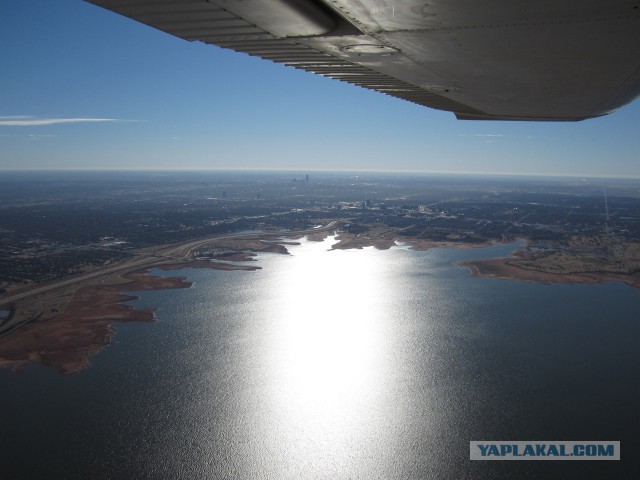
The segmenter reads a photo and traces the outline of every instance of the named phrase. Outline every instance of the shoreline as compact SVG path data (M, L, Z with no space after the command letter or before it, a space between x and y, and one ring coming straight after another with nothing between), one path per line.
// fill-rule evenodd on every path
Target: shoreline
M455 263L456 266L468 268L472 277L481 278L491 278L510 281L518 281L548 285L558 284L581 285L592 285L613 282L622 283L634 288L640 288L640 274L630 274L599 272L581 272L559 273L546 272L538 270L528 269L511 263L515 257L503 257L484 260L469 260Z
M120 275L121 282L108 285L84 285L75 292L65 310L52 318L44 320L37 318L23 326L7 333L0 343L0 368L7 368L20 373L32 364L37 363L53 368L62 374L73 374L89 368L91 364L89 358L108 346L116 332L115 323L141 322L149 323L154 321L156 308L137 309L134 305L124 303L140 298L125 292L190 288L194 284L185 277L162 276L152 275L149 270L153 268L165 271L172 271L187 268L205 268L228 271L254 271L262 268L257 266L215 262L204 260L193 260L178 263L158 265ZM254 259L237 256L233 261L250 261Z
M35 321L11 333L10 341L0 342L0 368L7 367L15 371L22 371L29 365L36 362L51 367L64 374L76 373L91 366L88 358L107 346L115 333L114 322L153 322L155 308L136 309L133 305L123 303L139 298L123 292L184 288L189 288L193 284L182 277L161 277L149 275L147 269L122 275L129 282L117 285L93 286L84 287L77 291L64 313L46 321Z
M61 288L36 301L36 297L18 303L26 320L13 326L0 337L0 368L22 371L35 362L50 367L63 374L77 373L90 367L90 357L109 345L116 330L115 323L138 322L154 322L155 308L136 309L134 305L123 303L137 298L125 292L186 288L194 284L185 277L159 276L150 273L151 268L169 272L189 268L204 268L228 271L254 271L262 268L257 265L250 265L260 253L290 254L286 246L299 244L298 240L305 238L309 241L320 242L331 236L337 241L331 246L332 250L360 249L369 247L385 250L395 247L407 247L418 252L436 248L476 249L511 243L518 243L510 257L455 262L455 266L468 268L472 277L489 278L547 284L598 284L608 282L620 282L640 289L640 273L630 274L599 272L554 273L531 269L512 263L523 259L525 249L530 245L530 240L521 238L505 241L486 239L470 242L456 238L438 241L402 235L402 231L384 226L374 225L364 232L358 234L327 229L319 232L285 234L276 238L268 235L259 235L248 238L228 238L204 240L196 246L184 252L184 258L170 261L160 255L156 261L118 273L106 274L91 281L83 281L74 288Z

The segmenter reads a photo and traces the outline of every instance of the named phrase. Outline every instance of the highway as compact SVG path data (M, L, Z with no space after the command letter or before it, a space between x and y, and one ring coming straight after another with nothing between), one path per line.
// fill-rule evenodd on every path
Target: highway
M95 271L71 278L61 280L55 283L34 288L0 299L0 306L10 304L43 293L120 271L127 270L133 270L187 259L195 247L214 241L254 237L260 238L269 237L280 237L304 235L329 230L335 227L338 222L333 221L319 228L297 231L284 232L244 233L208 237L168 247L162 247L151 253L144 253L117 265L105 267Z

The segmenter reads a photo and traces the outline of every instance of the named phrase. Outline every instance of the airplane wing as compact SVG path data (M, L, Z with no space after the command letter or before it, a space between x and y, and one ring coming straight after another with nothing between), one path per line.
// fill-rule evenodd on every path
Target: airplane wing
M640 94L640 0L228 0L87 0L95 4L184 39L216 45L364 87L425 106L453 112L460 119L528 120L541 121L576 121L604 115L628 103Z

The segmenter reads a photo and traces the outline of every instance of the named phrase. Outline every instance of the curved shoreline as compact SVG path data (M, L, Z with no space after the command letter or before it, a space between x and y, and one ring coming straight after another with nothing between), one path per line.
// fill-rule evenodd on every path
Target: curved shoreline
M8 367L16 371L24 370L31 363L38 362L56 369L61 373L68 374L80 371L90 366L88 357L95 354L110 343L115 330L112 324L116 322L150 322L154 320L154 309L135 309L134 306L122 303L138 298L122 291L186 288L192 285L182 277L164 277L150 276L146 270L123 275L129 282L117 285L83 287L74 296L64 313L47 321L34 322L12 333L11 337L0 344L0 367Z
M113 323L142 322L154 322L155 308L136 309L133 305L123 303L139 298L124 292L188 288L193 284L184 277L167 277L151 275L148 269L128 273L121 276L122 282L110 285L91 285L80 288L74 295L64 312L45 321L36 320L12 332L9 338L4 338L0 345L0 368L9 368L17 372L22 371L31 364L36 363L51 367L63 374L73 374L88 368L91 364L89 358L110 344L112 338L116 331ZM213 262L202 260L194 260L189 262L161 265L152 267L167 271L189 268L204 268L224 270L255 270L261 267Z
M75 373L90 367L89 357L109 345L117 322L153 322L155 308L136 309L133 305L122 303L136 298L124 292L184 288L193 285L183 277L168 277L151 275L148 270L153 268L165 271L172 271L188 268L253 271L262 268L246 262L256 262L255 255L264 252L289 254L286 245L295 244L293 240L305 237L310 241L321 241L332 234L329 230L307 234L290 234L269 242L259 237L243 239L214 239L208 244L202 242L201 256L193 258L193 247L180 253L185 258L169 261L160 255L157 262L149 262L142 268L104 276L97 280L80 284L70 291L61 290L54 296L58 302L47 303L42 298L31 304L27 321L0 339L0 366L20 371L33 363L40 363L53 368L64 374ZM514 263L527 256L518 248L511 257L461 261L454 265L469 268L472 276L548 284L596 284L608 282L621 282L640 289L640 273L630 274L599 272L554 273L526 268ZM453 239L446 241L407 236L392 228L376 226L360 234L345 232L333 233L337 241L330 249L358 249L369 247L385 250L395 246L405 246L421 251L433 248L450 248L467 249L486 248L503 242L492 240L468 242ZM528 239L522 239L525 249L529 244Z
M282 241L266 243L263 238L252 236L242 236L238 238L226 237L198 240L184 244L159 246L153 253L162 252L166 255L154 255L154 261L144 260L145 266L120 267L121 272L106 271L103 275L89 275L90 279L73 285L47 289L50 293L42 294L38 293L10 305L20 311L20 318L15 320L0 338L0 367L21 371L31 364L38 363L51 367L64 374L76 373L91 366L88 358L108 345L115 332L115 322L153 322L155 309L151 308L137 310L134 306L123 303L136 298L124 292L181 288L188 288L193 284L182 277L167 277L150 275L149 270L153 268L166 271L180 270L186 268L203 268L230 271L255 271L262 267L246 264L255 261L256 254L266 252L282 254L289 254ZM203 248L207 251L201 256L193 258L194 248ZM149 259L149 252L141 252L141 258Z
M505 257L486 260L469 260L455 263L455 265L468 268L471 272L471 276L481 278L492 278L513 281L513 280L533 283L537 283L549 285L554 284L577 284L590 285L611 282L619 282L635 288L640 288L640 274L625 274L601 272L585 272L559 273L545 272L537 270L528 269L512 264L513 257Z

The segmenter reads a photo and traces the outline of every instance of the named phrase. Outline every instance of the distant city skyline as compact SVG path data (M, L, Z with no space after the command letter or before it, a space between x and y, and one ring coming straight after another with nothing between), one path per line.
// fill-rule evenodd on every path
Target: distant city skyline
M481 122L458 121L451 113L433 110L371 91L209 45L184 41L79 0L6 0L0 20L3 87L0 91L0 170L114 169L155 170L201 170L380 171L624 177L640 177L640 135L640 102L636 101L609 116L577 123Z

